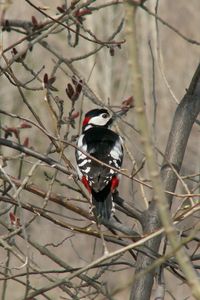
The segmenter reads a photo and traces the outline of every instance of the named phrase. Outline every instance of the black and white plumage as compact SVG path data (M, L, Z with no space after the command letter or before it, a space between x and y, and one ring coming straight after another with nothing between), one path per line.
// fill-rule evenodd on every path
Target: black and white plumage
M120 136L108 128L112 123L112 118L106 109L95 109L88 112L84 117L82 133L79 138L77 146L81 149L100 161L109 165L117 169L120 169L123 159L123 142ZM112 214L114 207L112 195L119 183L119 177L118 172L105 166L90 158L77 149L76 154L77 168L79 176L87 189L91 194L92 205L95 216L99 219L103 218L108 220Z

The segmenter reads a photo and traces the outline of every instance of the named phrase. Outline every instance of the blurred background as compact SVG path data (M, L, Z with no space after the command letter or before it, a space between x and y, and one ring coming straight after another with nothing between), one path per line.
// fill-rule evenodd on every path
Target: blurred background
M184 95L199 62L200 46L188 41L193 40L200 42L199 19L200 4L199 0L183 1L164 0L159 2L158 15L167 25L160 21L156 24L155 19L148 11L155 15L156 1L150 0L145 2L146 10L139 7L137 15L138 43L143 80L147 115L154 145L164 152L176 107ZM73 48L74 34L59 29L45 39L53 51L68 60L74 59L73 65L80 76L88 85L101 102L117 111L124 100L131 96L130 75L126 43L122 43L120 48L115 46L114 51L80 37L77 46ZM23 91L26 98L49 132L56 136L56 128L45 98L47 92L42 88L44 73L50 74L54 72L56 78L54 96L64 101L64 117L67 119L71 110L71 103L65 91L67 85L71 80L73 73L64 63L55 69L58 58L38 42L27 55L24 61L24 65L16 63L12 65L13 72L20 83L26 83L33 78L33 71L39 75ZM94 237L65 229L39 215L26 230L31 239L49 250L72 267L81 267L103 254L102 241ZM116 32L114 40L121 41L125 39L123 20L124 15L123 4L119 1L114 5L107 5L113 1L97 0L91 7L103 7L85 16L84 25L101 41L107 41ZM123 167L128 174L134 173L142 164L144 157L140 142L134 107L122 119L117 122L114 128L125 140L125 158ZM105 271L100 280L106 283L113 300L128 299L134 267L123 268L118 266ZM4 76L0 76L0 101L2 110L34 120L33 116L25 104L17 88ZM23 0L13 1L1 1L3 19L32 21L34 16L38 22L43 21L45 17ZM120 195L130 204L141 210L146 209L151 198L149 190L123 176L119 189ZM195 124L190 137L181 172L182 176L200 173L200 150L199 125ZM53 192L63 196L76 205L88 211L89 205L81 195L61 183L68 183L73 189L77 187L72 178L59 172L51 188ZM41 254L34 246L27 248L26 241L17 235L14 239L15 250L22 256L28 254L33 265L42 270L60 268L56 262ZM96 105L83 93L75 103L75 112L79 112L79 117L75 119L75 126L68 128L67 122L62 127L60 133L61 138L66 137L68 141L73 141L73 137L80 134L81 116ZM167 293L165 299L192 299L189 288L167 270L165 276ZM28 138L30 147L44 154L48 151L49 139L35 127L19 131L21 144ZM88 226L88 220L48 200L46 209L57 214L58 218L74 226ZM31 182L48 191L55 171L40 163L31 177ZM0 263L1 274L5 273L5 262L9 261L10 274L25 272L21 262L13 255L9 256L5 249L0 248L1 264ZM1 146L1 153L5 156L12 156L5 169L9 175L18 177L21 161L18 157L19 152ZM5 299L20 299L25 292L25 286L16 280L8 280ZM42 1L33 1L36 6L46 8L45 12L53 17L60 12L56 9L64 4L70 5L70 1ZM10 46L23 37L22 32L1 30L1 46L3 50ZM21 201L43 207L44 199L26 191L21 191L20 196ZM25 156L20 176L21 180L26 177L36 160ZM1 124L2 128L19 126L21 121L1 114ZM140 232L140 227L135 220L117 211L118 216L122 222ZM31 286L43 286L50 280L38 274L30 277ZM63 291L57 288L47 293L50 299L71 299ZM74 148L68 146L65 150L66 156L75 167ZM136 178L148 181L148 175L145 165ZM186 180L189 191L193 189L199 180L197 175L193 180ZM83 291L74 288L72 299L81 299ZM173 215L182 203L179 197L173 202ZM18 52L26 48L27 40L15 47ZM23 217L26 222L32 217L31 213L23 211ZM183 186L179 183L176 191L186 193ZM109 252L120 247L109 243ZM53 279L62 278L62 274L50 274ZM158 165L162 164L162 156L157 152ZM5 53L8 60L12 58L12 50ZM129 253L122 258L133 263ZM1 235L8 231L1 225L0 230ZM2 220L9 223L9 217L4 215ZM59 154L50 154L59 161ZM1 66L5 66L5 61L1 57ZM83 57L90 52L97 52L92 55ZM83 299L93 299L90 294ZM0 203L1 209L5 209L5 204ZM73 284L78 285L79 281L74 279ZM128 126L126 122L130 123L136 130ZM0 280L0 291L4 283ZM88 274L96 274L94 269ZM97 299L107 299L101 295ZM42 295L34 299L44 299ZM11 139L16 142L14 134Z

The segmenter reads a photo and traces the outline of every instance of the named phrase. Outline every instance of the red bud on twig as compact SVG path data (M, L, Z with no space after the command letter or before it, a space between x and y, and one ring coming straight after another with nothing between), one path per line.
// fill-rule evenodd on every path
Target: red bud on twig
M48 80L48 84L51 85L55 82L56 78L57 77L52 77Z
M32 127L33 126L26 122L24 122L20 124L20 127L21 129L32 128Z
M35 16L32 16L31 18L33 26L36 27L38 27L38 22Z
M131 96L129 97L123 101L122 100L121 108L125 110L127 110L133 107L134 107L134 100L133 96Z
M82 90L82 84L83 86L82 80L76 80L78 79L74 76L72 76L72 82L74 86L74 88L69 82L66 89L66 92L71 101L76 101L79 97L80 94Z
M48 83L48 75L49 74L45 73L43 79L44 86L47 87Z
M89 9L81 9L83 10L78 10L75 12L75 16L77 17L81 17L85 15L92 14L92 11Z
M61 13L64 13L65 11L65 5L61 5L63 6L57 6L57 10Z
M5 127L7 128L3 128L3 129L5 133L4 138L5 136L5 139L10 136L12 137L12 134L14 134L16 138L19 138L19 129L14 127Z
M109 47L110 55L113 56L114 56L115 52L115 51L114 47Z
M23 143L24 148L25 147L28 147L29 145L29 139L30 138L26 137Z
M73 112L70 117L72 118L70 119L74 119L73 120L77 118L78 116L79 118L80 113L78 112Z
M16 55L18 52L14 46L12 49L13 54Z
M12 212L10 212L9 215L11 224L16 227L20 227L21 226L20 223L20 219Z
M74 94L74 90L71 84L69 82L67 85L66 92L69 98L72 100L72 98Z

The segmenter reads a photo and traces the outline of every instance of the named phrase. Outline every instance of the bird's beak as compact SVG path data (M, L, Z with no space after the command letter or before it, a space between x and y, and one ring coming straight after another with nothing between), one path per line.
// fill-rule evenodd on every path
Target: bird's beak
M111 126L112 125L114 120L112 116L107 123L107 126Z
M121 111L114 112L112 116L108 122L107 125L110 126L119 118L125 114L127 113L123 110L119 110Z
M117 118L121 116L121 111L117 111L119 112L114 112L111 119L111 123L115 122Z

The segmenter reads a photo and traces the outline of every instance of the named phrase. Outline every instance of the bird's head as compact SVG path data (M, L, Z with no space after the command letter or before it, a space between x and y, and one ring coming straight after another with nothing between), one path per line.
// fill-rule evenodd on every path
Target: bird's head
M112 123L112 117L108 111L109 110L103 109L95 109L91 110L85 114L85 118L84 118L82 126L84 132L85 131L95 126L100 127L109 127Z

